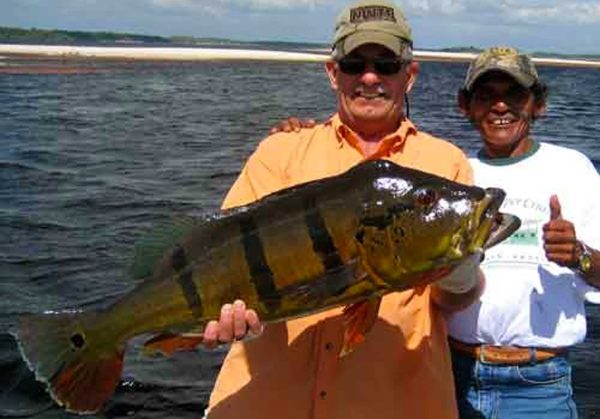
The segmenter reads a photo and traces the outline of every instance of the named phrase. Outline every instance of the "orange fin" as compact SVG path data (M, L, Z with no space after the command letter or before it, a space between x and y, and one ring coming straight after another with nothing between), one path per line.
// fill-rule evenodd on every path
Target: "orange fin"
M46 383L53 399L67 410L79 413L94 413L99 411L112 396L120 380L123 362L124 345L115 340L113 348L105 342L100 341L98 335L88 336L89 325L95 324L99 312L66 312L37 315L26 315L21 317L16 335L20 350L28 365L35 373L37 379Z
M373 326L377 318L381 301L381 297L372 297L345 307L343 313L346 325L343 344L338 357L343 357L351 353L358 345L364 341L366 335Z
M64 404L66 410L81 413L90 413L97 412L112 396L120 380L123 360L123 353L116 353L113 358L98 358L87 360L81 360L64 367L57 376L51 380L52 396L59 404Z
M183 334L179 335L175 334L168 334L166 333L157 335L145 342L143 350L145 354L153 354L159 352L167 356L171 355L177 351L193 351L202 343L203 339L202 334Z

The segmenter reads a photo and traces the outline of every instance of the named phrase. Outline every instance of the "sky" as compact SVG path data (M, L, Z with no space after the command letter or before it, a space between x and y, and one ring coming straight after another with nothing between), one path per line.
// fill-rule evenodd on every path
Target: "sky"
M327 43L331 40L335 16L350 2L342 0L0 0L0 26L31 28L123 32L167 36L215 37L246 41L258 40ZM600 54L600 0L397 0L412 26L415 49L433 49L451 47L487 47L499 44L515 46L529 52L545 52L575 54Z

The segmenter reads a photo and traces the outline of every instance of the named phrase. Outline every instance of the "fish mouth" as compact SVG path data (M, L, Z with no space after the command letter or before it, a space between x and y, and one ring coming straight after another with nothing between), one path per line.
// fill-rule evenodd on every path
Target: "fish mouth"
M482 201L483 210L480 216L480 224L484 222L489 218L493 219L497 215L506 195L506 194L502 189L496 188L485 188L485 195Z
M516 231L518 230L521 224L521 220L516 215L499 212L500 208L507 194L502 189L496 188L486 188L484 197L481 204L482 210L479 219L479 235L475 242L478 245L484 250L492 247L506 239Z
M502 189L496 188L485 188L485 194L479 205L478 225L477 232L472 243L472 247L476 250L485 249L509 236L502 237L500 236L495 236L495 242L490 245L489 241L492 231L499 225L500 225L498 217L500 215L499 210L505 198L506 194Z
M501 242L518 230L521 224L521 220L515 215L498 212L494 220L490 234L484 245L484 249L490 248Z

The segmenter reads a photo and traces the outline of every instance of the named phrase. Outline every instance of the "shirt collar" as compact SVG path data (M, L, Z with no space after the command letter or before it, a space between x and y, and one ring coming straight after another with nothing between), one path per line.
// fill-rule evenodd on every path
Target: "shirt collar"
M405 143L409 135L413 135L417 133L417 129L409 119L405 118L397 129L397 130L385 136L381 141L377 150L370 158L379 158L388 156L392 152L401 150ZM342 122L337 112L326 122L332 126L336 132L336 136L341 148L346 143L362 153L361 149L358 145L358 135L349 127Z
M540 148L540 143L532 139L532 145L530 149L526 152L516 157L492 158L487 156L484 148L480 149L477 153L477 157L480 161L490 165L497 166L505 166L517 163L530 157L534 155Z

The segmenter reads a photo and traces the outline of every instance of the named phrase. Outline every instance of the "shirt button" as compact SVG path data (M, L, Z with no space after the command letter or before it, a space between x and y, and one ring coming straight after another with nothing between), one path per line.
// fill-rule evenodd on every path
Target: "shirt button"
M328 351L332 350L333 346L334 345L330 342L328 342L327 344L326 342L325 349Z
M325 391L321 391L319 395L320 395L321 399L325 399L327 395L327 392Z

